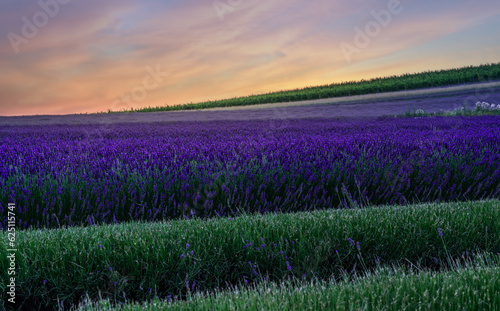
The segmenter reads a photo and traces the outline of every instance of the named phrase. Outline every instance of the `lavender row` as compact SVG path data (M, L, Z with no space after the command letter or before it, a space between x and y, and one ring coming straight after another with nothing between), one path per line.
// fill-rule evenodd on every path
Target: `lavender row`
M0 127L0 193L2 225L6 229L6 202L16 202L18 228L34 228L85 225L139 220L150 221L188 217L230 216L244 211L250 213L289 212L360 205L401 204L417 202L471 200L496 197L500 194L500 117L445 117L410 119L352 120L306 120L229 122L126 124L109 126L97 125L9 127Z

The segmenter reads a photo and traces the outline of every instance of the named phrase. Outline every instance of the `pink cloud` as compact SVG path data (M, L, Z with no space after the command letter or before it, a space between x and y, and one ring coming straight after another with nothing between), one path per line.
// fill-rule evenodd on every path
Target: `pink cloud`
M164 2L152 2L148 5L135 2L114 0L103 3L90 2L72 2L27 44L22 47L22 53L14 54L8 40L0 40L0 65L3 71L0 81L0 115L19 114L88 112L103 111L112 108L117 99L131 94L134 87L140 86L147 72L145 68L158 66L168 74L155 88L148 90L146 99L130 103L135 107L182 103L237 96L364 78L368 75L413 70L415 65L409 57L406 61L396 60L391 64L381 60L393 55L412 55L413 49L452 34L469 29L500 13L498 4L486 10L484 5L456 2L453 7L432 10L433 2L402 1L405 10L393 18L392 22L348 63L339 47L341 42L353 42L354 26L362 28L372 17L369 11L383 9L387 3L378 1L324 1L306 2L298 0L278 1L248 0L243 2L221 20L211 1L204 3L191 0L160 10ZM32 16L37 8L32 6L7 15L0 13L0 26L7 24L9 32L20 28L20 20L11 17ZM466 58L462 65L468 65Z

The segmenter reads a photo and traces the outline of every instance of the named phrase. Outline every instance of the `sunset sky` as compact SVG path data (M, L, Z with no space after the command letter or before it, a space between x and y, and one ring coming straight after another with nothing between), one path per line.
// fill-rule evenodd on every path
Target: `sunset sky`
M130 0L85 1L73 0L3 0L0 4L0 115L70 114L177 104L233 97L308 86L398 74L500 62L500 0L400 0L356 0L347 1L333 0L196 0L173 1L165 0L134 1ZM359 39L366 35L370 41Z

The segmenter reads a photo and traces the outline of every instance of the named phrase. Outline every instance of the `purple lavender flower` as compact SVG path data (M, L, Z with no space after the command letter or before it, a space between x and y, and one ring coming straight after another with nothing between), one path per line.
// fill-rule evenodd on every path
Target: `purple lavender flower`
M18 223L20 227L56 227L62 225L76 225L77 219L83 220L87 226L99 223L120 222L115 206L123 206L131 218L147 220L171 219L191 216L187 204L195 199L192 194L198 192L194 185L198 179L205 185L215 181L221 173L221 167L212 164L214 159L231 166L231 176L249 176L238 183L229 178L220 191L228 200L214 200L210 189L206 203L207 214L229 217L230 205L241 203L243 209L256 207L256 212L279 210L275 191L277 186L286 188L289 203L293 202L292 210L341 203L329 195L325 185L334 177L330 175L322 177L315 172L332 170L332 163L340 163L336 184L352 179L356 172L349 163L335 153L323 151L333 146L351 155L354 160L364 162L367 171L382 171L392 164L398 172L402 164L393 160L395 155L409 154L416 147L420 148L419 158L422 162L421 172L412 183L414 187L402 187L400 193L389 186L387 195L381 198L368 191L367 195L377 204L396 202L402 197L409 201L425 194L429 201L450 199L466 195L467 187L447 186L458 182L478 184L470 199L499 196L495 193L500 176L495 173L498 169L498 131L493 130L498 126L498 117L486 117L479 120L451 120L454 129L460 131L434 131L441 127L440 120L416 120L408 119L388 120L375 124L358 121L355 129L349 124L335 121L303 120L286 125L291 131L277 132L272 141L252 135L247 129L263 127L263 121L249 121L223 125L223 132L219 122L207 122L202 125L194 122L183 125L151 124L118 125L100 139L86 140L85 148L100 151L82 156L73 138L102 130L95 125L57 127L45 126L29 129L18 127L0 130L0 159L4 160L0 180L28 178L27 183L37 184L36 175L42 180L52 175L61 177L68 171L69 184L76 185L72 190L58 178L56 184L45 193L35 190L42 199L32 207L27 199L20 203L18 216L21 220L30 210L36 211L36 218ZM466 163L475 158L481 158L482 172L464 167L463 181L454 180L453 169L444 162ZM256 139L257 145L270 147L262 150L267 161L256 169L262 172L252 175L255 144L248 144L248 135ZM359 182L367 189L378 189L388 181L363 178ZM177 147L178 136L193 138L182 142L182 147L176 149L175 156L159 153ZM23 196L25 182L12 184L10 192ZM175 167L171 175L163 174L156 176L155 167ZM425 147L414 145L410 137L434 137L425 141ZM128 171L134 171L145 180L151 180L145 185L130 178ZM363 136L363 144L358 144L366 124L376 135ZM307 180L300 192L289 180ZM427 178L435 181L431 188L443 191L434 191L423 186ZM429 161L435 152L447 159L443 161ZM409 176L401 176L401 185L409 185ZM475 138L479 134L492 144L485 144ZM339 134L347 131L353 134L339 140ZM259 174L266 177L260 183L253 178ZM365 161L378 154L381 161ZM110 189L128 189L119 195ZM315 167L302 164L306 157ZM390 145L377 143L392 138ZM228 151L232 149L240 151L238 156ZM206 140L206 131L214 135ZM9 153L13 148L19 152L15 155ZM48 216L56 213L58 221ZM440 150L442 140L448 143ZM294 143L288 144L292 134ZM196 161L195 173L191 168ZM304 196L293 193L309 193ZM311 145L311 136L316 143ZM465 155L462 150L471 150ZM468 126L460 126L465 121ZM30 139L35 134L38 139ZM291 175L284 179L282 175ZM152 206L151 213L146 212Z
M183 259L186 257L182 254L181 257Z
M441 228L437 228L439 235L439 236L443 236L443 234L441 230Z
M186 248L189 248L189 244L186 244Z
M360 242L359 241L356 243L357 245L358 252L360 249Z

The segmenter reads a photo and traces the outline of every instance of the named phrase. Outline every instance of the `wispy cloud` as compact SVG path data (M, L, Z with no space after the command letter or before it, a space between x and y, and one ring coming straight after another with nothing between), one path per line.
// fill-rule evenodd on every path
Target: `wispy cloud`
M370 12L386 9L390 0L325 1L281 0L272 1L244 0L221 19L212 1L150 1L146 3L127 0L98 1L71 1L60 7L58 13L47 22L29 42L21 44L16 54L8 37L10 32L22 36L23 16L30 20L42 8L35 2L4 1L0 6L0 64L2 71L0 78L0 115L37 114L56 114L103 111L112 108L113 102L127 94L142 81L147 66L159 66L168 74L156 88L148 90L146 99L131 104L139 106L174 104L244 95L411 71L433 69L425 66L455 67L478 63L478 59L469 57L480 49L490 54L485 61L498 61L500 42L491 38L480 38L483 27L500 27L500 2L487 0L471 1L400 1L404 11L396 15L365 48L348 62L339 47L342 42L354 42L355 26L361 29L374 18ZM439 48L432 57L433 43L458 37L463 50ZM466 42L473 39L482 46L466 46ZM442 58L443 52L455 55L448 60ZM442 60L436 64L433 58Z

